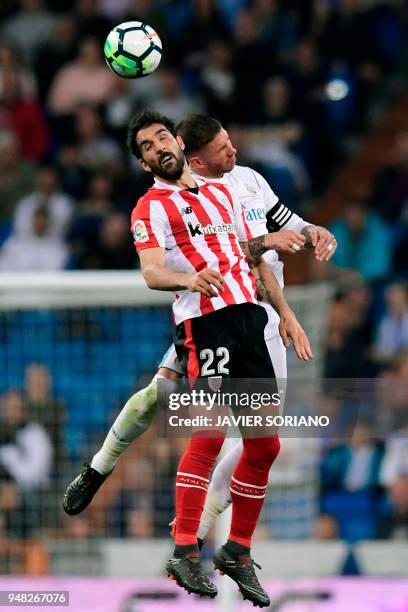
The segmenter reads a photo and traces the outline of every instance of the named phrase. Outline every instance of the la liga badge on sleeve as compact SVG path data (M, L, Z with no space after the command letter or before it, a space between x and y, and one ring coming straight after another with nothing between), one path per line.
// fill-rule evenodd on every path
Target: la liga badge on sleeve
M146 226L143 220L137 220L134 224L133 229L133 233L135 241L143 243L149 240L149 236L147 231Z

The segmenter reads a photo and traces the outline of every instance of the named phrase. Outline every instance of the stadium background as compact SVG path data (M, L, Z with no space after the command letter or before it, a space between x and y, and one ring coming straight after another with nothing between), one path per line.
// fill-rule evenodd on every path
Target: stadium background
M408 610L407 584L382 582L382 591L374 577L408 576L408 446L406 434L408 351L407 251L408 183L407 9L406 1L344 0L288 1L204 0L84 0L72 1L6 0L0 5L0 421L0 585L69 585L73 610L84 611L87 585L101 592L97 610L171 610L187 604L181 594L159 579L169 546L167 525L173 514L173 476L183 442L159 438L154 427L130 449L88 511L76 518L63 516L60 493L85 459L89 461L126 397L150 379L172 335L168 295L163 302L143 287L129 230L129 211L150 182L124 150L128 116L147 105L179 120L192 111L208 112L223 121L238 149L239 162L260 170L283 201L304 217L332 228L340 244L332 264L316 263L310 253L286 259L287 295L312 339L318 358L307 372L289 353L289 377L371 378L395 390L391 405L401 414L399 435L379 436L367 417L353 440L287 439L271 477L271 487L255 547L273 592L289 610L377 610L381 599L393 610ZM103 62L102 42L113 25L129 19L143 20L157 29L164 43L162 67L146 79L125 82L108 71ZM105 603L113 592L107 579L96 583L78 576L135 578L122 584L122 604ZM317 576L358 576L371 575L370 597L362 602L359 578L344 578L322 585ZM315 581L301 583L299 596L294 580L308 577ZM307 602L287 603L302 596Z

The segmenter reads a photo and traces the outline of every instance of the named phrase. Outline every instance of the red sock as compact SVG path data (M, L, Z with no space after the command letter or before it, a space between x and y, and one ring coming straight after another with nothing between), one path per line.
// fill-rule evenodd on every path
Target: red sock
M270 438L243 439L244 448L231 479L230 488L232 500L232 521L229 539L250 548L252 536L258 521L265 497L270 467L277 456L280 448L279 437L275 436Z
M223 444L224 437L214 437L215 432L211 432L213 436L201 437L193 436L179 464L176 481L176 529L175 544L183 546L197 543L197 532L207 492L211 470ZM221 432L216 431L216 435L221 436ZM203 431L198 434L203 436Z

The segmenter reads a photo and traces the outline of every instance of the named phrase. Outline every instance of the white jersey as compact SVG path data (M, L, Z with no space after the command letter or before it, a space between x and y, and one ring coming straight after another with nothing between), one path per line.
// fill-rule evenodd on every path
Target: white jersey
M270 232L291 229L300 232L309 224L279 201L278 197L273 191L263 176L251 168L242 166L236 165L232 171L224 174L222 178L216 179L209 179L213 184L217 182L223 184L233 191L240 202L244 212L245 219L252 236L256 237ZM262 257L269 265L283 290L284 285L283 270L283 262L279 260L278 253L274 250L269 250ZM278 326L279 318L276 312L269 306L262 303L267 309L270 323ZM195 174L195 178L205 178Z

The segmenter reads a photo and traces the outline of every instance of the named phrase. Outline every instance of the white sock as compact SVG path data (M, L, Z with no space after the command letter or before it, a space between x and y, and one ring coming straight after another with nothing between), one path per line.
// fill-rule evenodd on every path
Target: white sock
M243 449L242 439L240 439L234 447L224 456L216 467L212 475L203 510L197 535L199 539L204 539L217 518L231 503L230 486L230 482L233 471Z
M113 470L119 457L128 447L131 443L146 431L154 419L156 413L157 403L157 386L156 377L154 377L150 384L145 388L139 391L130 398L120 412L108 433L101 448L92 459L91 466L101 474L108 474Z

